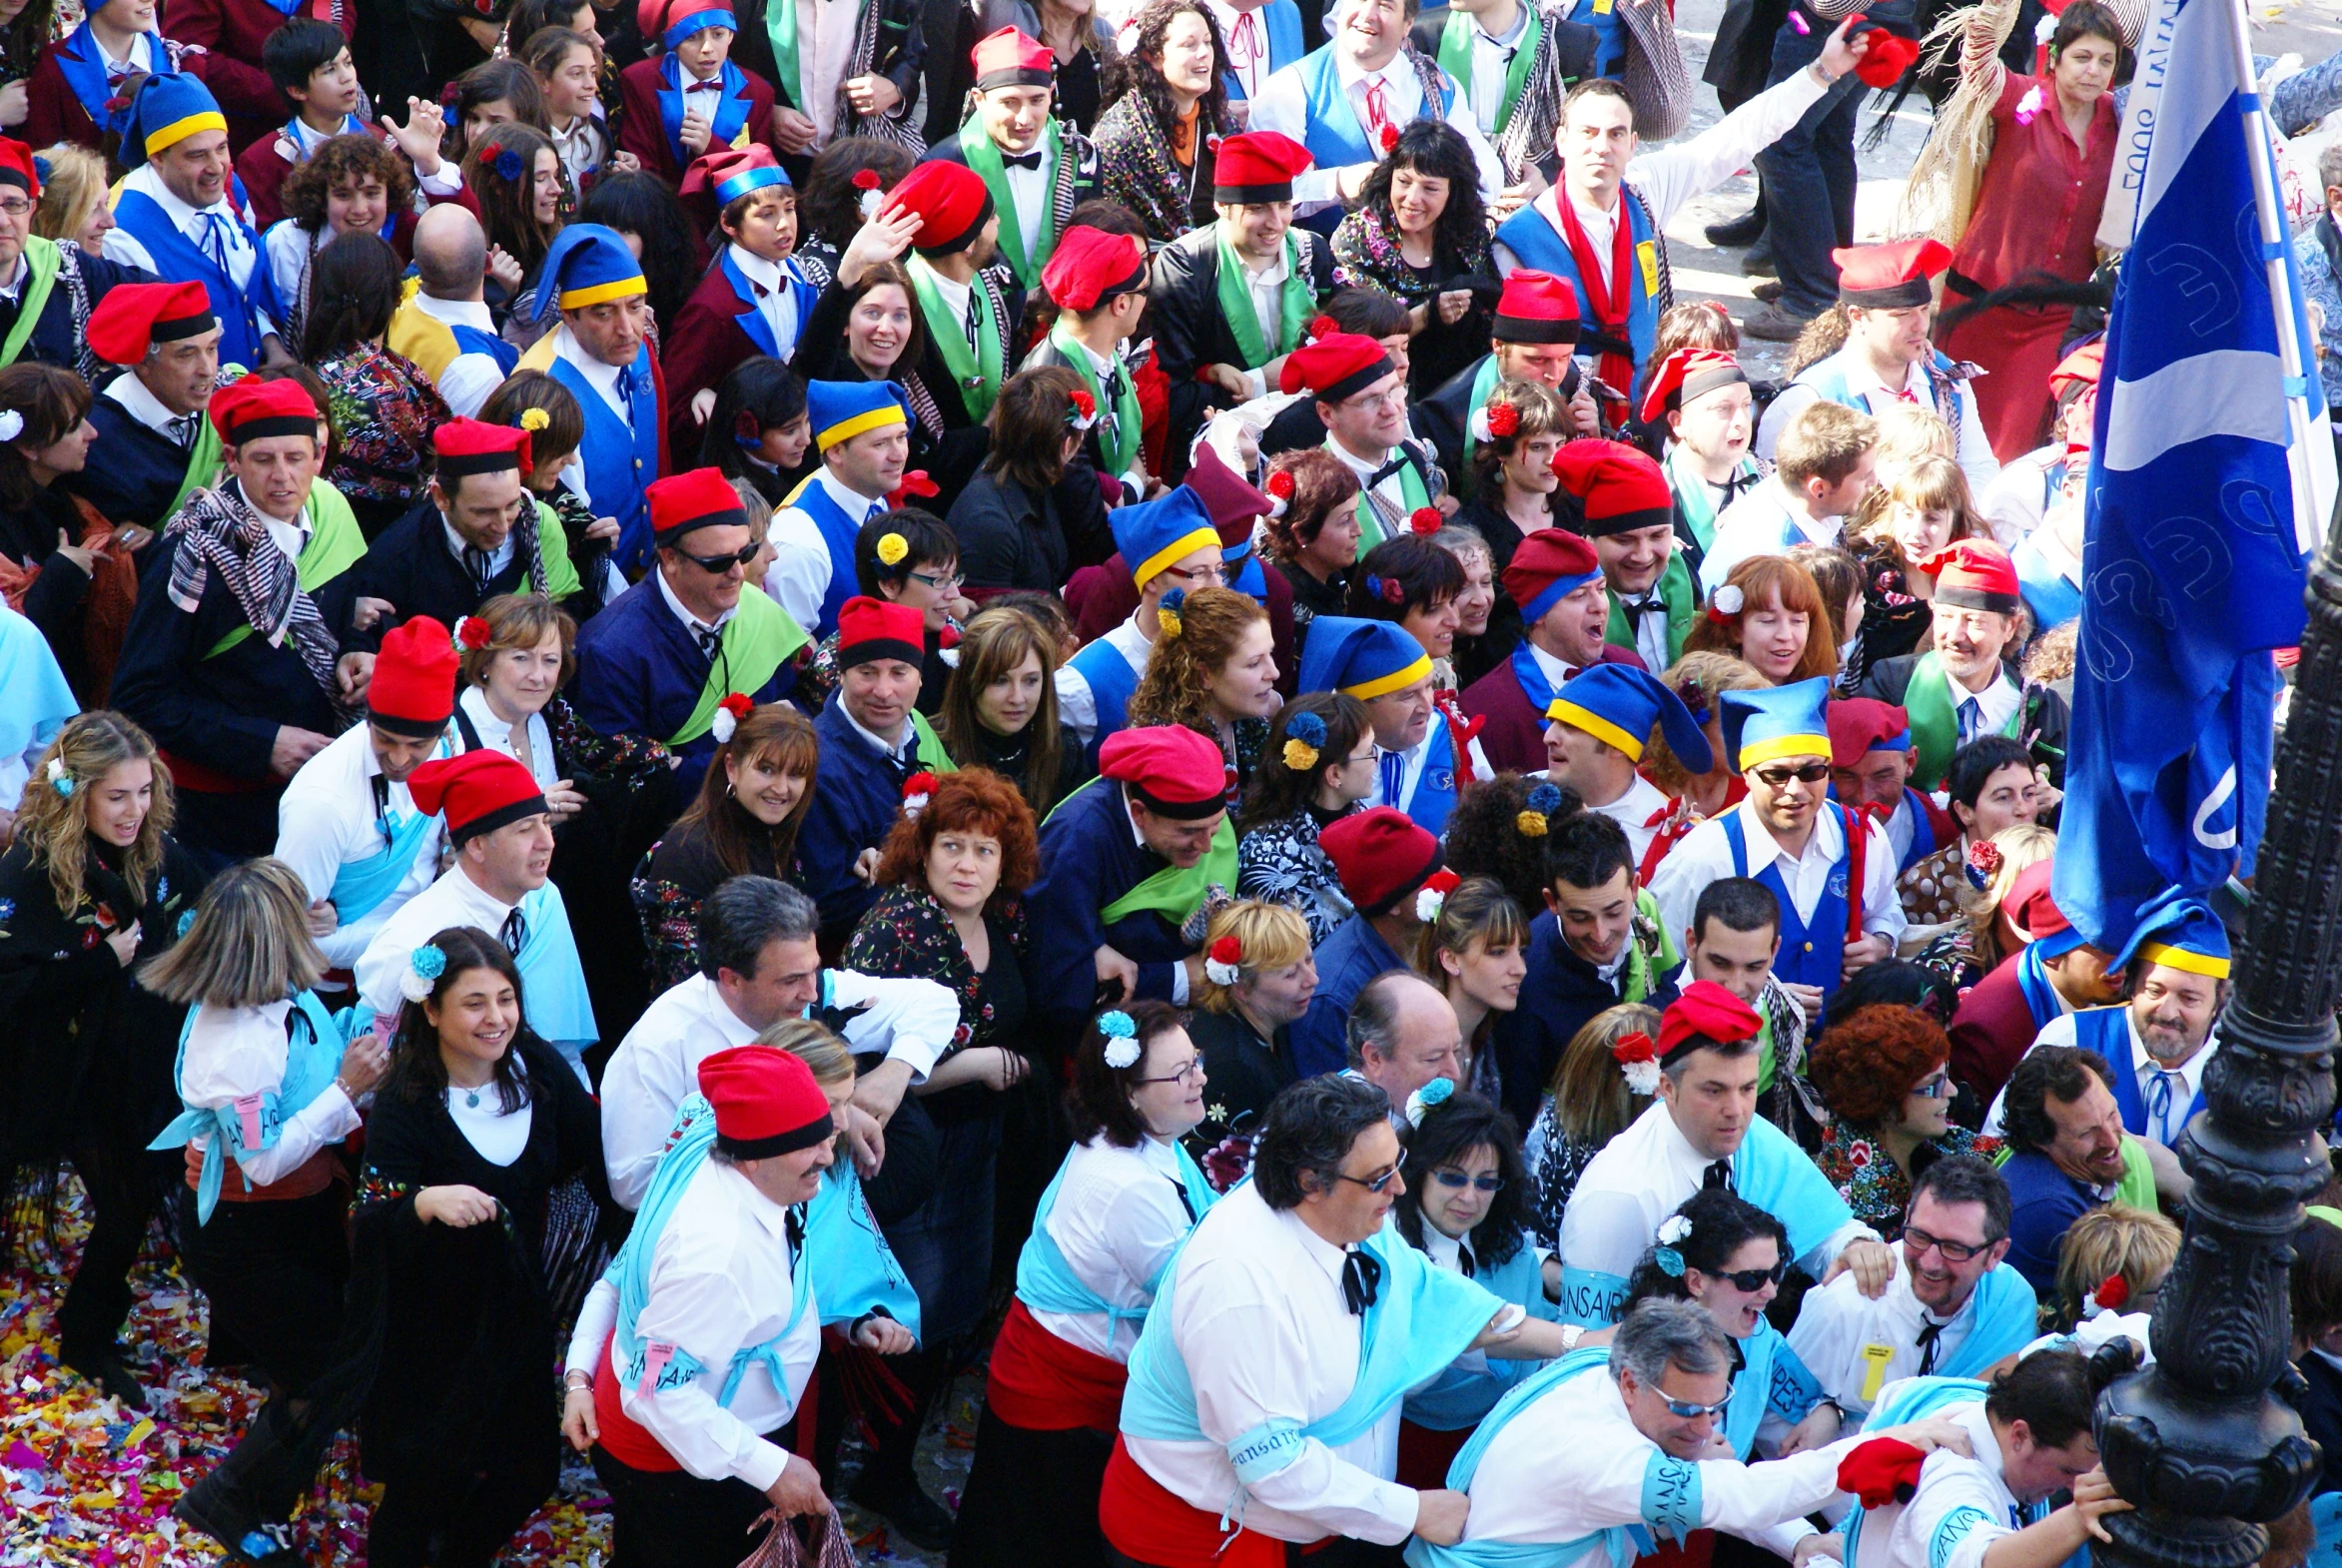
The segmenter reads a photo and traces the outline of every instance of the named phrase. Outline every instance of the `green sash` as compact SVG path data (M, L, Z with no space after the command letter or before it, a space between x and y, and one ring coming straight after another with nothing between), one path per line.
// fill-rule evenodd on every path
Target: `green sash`
M1356 554L1361 557L1386 537L1379 516L1369 498L1370 492L1362 489L1355 503L1355 512L1362 531ZM1431 504L1430 495L1414 462L1404 462L1398 472L1408 514ZM1325 444L1330 451L1334 446L1334 438L1329 434Z
M951 758L927 717L914 709L910 715L917 737L917 752L922 768L939 775L959 771L958 766Z
M29 274L16 321L0 347L0 366L14 365L39 321L61 265L55 242L34 234L26 239L23 256Z
M1437 48L1437 62L1455 81L1468 109L1470 101L1474 56L1472 36L1479 28L1471 15L1451 9ZM1526 27L1510 62L1492 136L1504 130L1527 82L1541 34L1541 23L1535 7L1523 2Z
M315 480L306 509L311 533L296 560L297 578L301 590L312 595L359 560L366 553L366 541L349 504L341 492L322 478ZM253 634L252 625L243 623L229 632L205 655L206 659L219 657ZM208 434L213 428L207 418L202 427ZM213 456L217 459L218 441L212 440Z
M1681 550L1672 553L1657 582L1660 598L1666 606L1668 663L1672 664L1681 654L1696 608L1696 597L1689 568ZM1631 651L1639 648L1630 630L1618 594L1610 592L1610 615L1605 634L1605 643Z
M2117 1182L2112 1202L2152 1212L2157 1211L2158 1199L2151 1162L2140 1140L2127 1134L2121 1140L2120 1150L2123 1163L2123 1174ZM2004 1167L2015 1152L2004 1145L1991 1156L1994 1167Z
M695 708L679 729L665 741L670 748L682 748L707 733L720 703L735 691L754 694L810 639L785 609L760 590L742 592L737 612L725 623L721 635L723 656L712 665ZM779 0L785 10L794 0Z
M537 590L558 601L578 593L582 585L568 554L564 530L553 507L540 499L537 503L539 552L546 581L536 585Z
M1142 433L1142 417L1132 378L1126 374L1115 406L1115 438L1110 446L1101 430L1101 445L1110 477L1127 472L1138 456ZM1090 351L1069 331L1067 315L1061 314L1049 338L1090 392L1099 408L1105 405Z
M1684 455L1685 449L1679 444L1668 453L1667 471L1674 494L1703 551L1712 546L1717 518L1706 482L1693 462ZM1743 458L1743 472L1755 471L1749 459Z
M1102 924L1111 925L1136 913L1152 909L1176 927L1182 925L1200 907L1212 883L1233 892L1238 874L1237 838L1230 822L1223 816L1213 836L1209 850L1194 866L1183 869L1169 867L1147 878L1101 911Z
M1476 472L1472 460L1477 443L1471 431L1472 414L1485 407L1501 378L1495 356L1491 353L1482 363L1474 378L1464 421L1458 480L1460 485L1477 487Z
M1638 889L1636 896L1636 915L1648 923L1657 934L1656 951L1647 951L1642 941L1631 933L1626 965L1621 980L1621 1002L1642 1004L1653 994L1657 980L1678 966L1682 959L1668 930L1659 905L1647 890Z
M1045 183L1044 208L1035 256L1026 257L1021 221L998 148L984 129L981 114L971 118L958 133L958 142L968 166L981 177L994 198L1000 221L998 245L1020 286L1028 290L1040 287L1040 271L1052 257L1058 240L1055 196L1057 161L1063 154L1062 132L1056 119L1048 121L1044 143L1047 150L1044 165L1053 177ZM768 0L768 5L794 3L790 0Z
M971 300L978 318L979 345L973 355L967 345L964 322L946 310L936 287L936 274L925 257L911 256L907 268L926 323L928 337L942 356L969 418L981 424L987 417L1004 380L1004 353L999 326L980 277L970 280ZM795 0L771 0L787 9Z
M1269 361L1298 347L1305 327L1317 309L1315 295L1300 258L1298 241L1289 230L1283 242L1287 276L1280 288L1278 337L1274 346L1262 343L1258 320L1242 264L1227 241L1223 227L1214 226L1217 260L1216 299L1244 362L1238 369L1251 370L1264 368Z
M1904 698L1916 755L1911 785L1922 790L1932 790L1942 784L1958 744L1958 724L1950 682L1934 650L1917 659ZM2022 701L1997 733L2017 737L2024 716Z
M775 77L786 105L802 112L808 112L801 79L797 33L796 0L767 0L765 19L768 37L775 61Z
M206 413L200 417L195 440L184 477L176 494L152 524L159 533L174 518L196 490L210 486L217 478L223 462L223 446L215 426ZM317 512L317 497L314 488L310 508L314 517ZM361 535L359 553L363 553L363 537ZM346 502L342 510L348 514Z

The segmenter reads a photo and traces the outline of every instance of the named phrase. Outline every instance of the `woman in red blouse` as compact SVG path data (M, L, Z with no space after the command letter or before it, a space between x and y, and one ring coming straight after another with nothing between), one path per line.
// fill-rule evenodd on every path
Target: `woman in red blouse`
M2094 240L2110 178L2119 126L2110 91L2130 71L2132 56L2121 14L2098 0L2073 0L2060 12L2046 55L2045 77L2008 72L1997 57L2003 6L1983 6L1969 24L1963 48L1961 93L1988 101L1993 143L1946 284L1945 307L2023 282L2084 283L2095 269ZM2047 384L2071 316L2067 306L1998 305L1942 330L1939 343L1952 359L1973 362L1988 374L1970 382L1994 454L2004 462L2042 443L2049 404Z

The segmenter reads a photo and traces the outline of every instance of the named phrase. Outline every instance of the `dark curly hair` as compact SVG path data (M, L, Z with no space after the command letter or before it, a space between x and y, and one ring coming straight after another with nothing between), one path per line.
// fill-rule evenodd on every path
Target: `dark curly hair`
M1875 1130L1892 1118L1913 1086L1949 1063L1950 1043L1943 1027L1916 1009L1887 1005L1866 1006L1833 1023L1812 1046L1807 1072L1833 1113L1857 1129Z
M416 185L404 159L370 134L346 134L327 138L308 159L295 167L280 186L280 205L297 226L314 234L323 231L328 221L327 199L336 186L372 177L385 187L388 214L396 215L410 208Z
M988 768L970 768L941 776L919 815L898 820L887 837L873 882L879 886L903 884L926 891L926 861L936 838L947 831L984 834L1000 841L1000 880L987 909L995 912L1018 898L1039 876L1040 864L1034 813L1014 784Z
M1312 803L1327 769L1344 763L1370 728L1365 708L1357 699L1335 692L1312 692L1288 700L1271 721L1271 730L1241 807L1235 830L1240 834L1281 819ZM1316 766L1297 770L1284 765L1283 754L1291 722L1302 713L1314 714L1326 727Z
M1487 1149L1495 1158L1502 1186L1492 1195L1487 1212L1471 1231L1469 1240L1476 1265L1493 1268L1509 1260L1524 1245L1528 1206L1527 1184L1520 1155L1521 1138L1514 1120L1484 1097L1460 1091L1426 1112L1408 1142L1401 1175L1413 1200L1396 1203L1392 1217L1403 1238L1419 1249L1425 1247L1422 1199L1430 1194L1431 1172L1454 1165L1477 1149Z
M2111 1068L2095 1053L2072 1046L2037 1046L2021 1058L2005 1085L2003 1100L2004 1142L2016 1152L2047 1149L2058 1133L2046 1110L2046 1101L2051 1098L2068 1105L2085 1095L2092 1076L2112 1093Z
M1148 1000L1129 1003L1122 1010L1134 1023L1141 1056L1127 1068L1113 1068L1104 1060L1108 1041L1092 1019L1077 1048L1065 1102L1073 1141L1083 1144L1103 1133L1109 1142L1119 1148L1137 1148L1148 1134L1129 1098L1139 1076L1145 1072L1147 1047L1162 1034L1184 1027L1188 1016L1165 1001Z
M1213 53L1210 87L1197 103L1199 135L1223 134L1228 130L1225 83L1232 66L1217 21L1201 0L1148 0L1131 19L1129 41L1121 55L1108 64L1101 100L1101 112L1133 92L1140 94L1158 127L1170 128L1177 121L1171 91L1160 67L1168 29L1178 16L1190 14L1200 17L1207 27Z
M1685 1266L1712 1275L1723 1271L1735 1253L1750 1240L1769 1235L1778 1245L1780 1263L1792 1261L1786 1229L1778 1217L1723 1188L1697 1190L1673 1211L1691 1222L1691 1230L1673 1246ZM1689 1299L1683 1275L1670 1273L1656 1262L1656 1245L1647 1247L1630 1275L1626 1302L1620 1313L1621 1318L1643 1299Z
M1362 1079L1343 1074L1324 1074L1287 1085L1270 1101L1254 1151L1253 1177L1262 1198L1272 1210L1296 1209L1311 1190L1311 1176L1318 1191L1332 1186L1357 1140L1376 1125L1388 1125L1389 1101L1380 1089Z
M1446 866L1461 878L1486 877L1495 880L1532 917L1546 907L1545 840L1522 833L1519 822L1531 791L1546 781L1508 772L1466 786L1449 815L1446 826ZM1568 786L1559 786L1564 802L1548 821L1574 817L1583 809L1580 797Z
M1321 445L1278 454L1269 462L1269 473L1290 473L1296 486L1282 515L1267 519L1270 556L1289 562L1297 558L1337 509L1353 504L1361 487L1356 472Z
M799 192L800 247L814 242L841 252L865 224L859 207L860 191L852 185L854 177L866 169L878 175L880 191L891 191L913 168L917 156L895 143L874 137L854 136L834 140L815 158Z
M444 1097L449 1082L439 1047L439 1031L430 1021L426 1009L437 1005L465 974L483 969L492 971L509 984L522 1022L492 1070L499 1110L508 1116L531 1099L519 1062L522 1041L535 1038L525 1021L523 986L513 958L499 942L469 927L449 927L434 934L426 944L443 954L443 967L424 1000L404 1001L390 1049L390 1066L377 1097L386 1102L417 1104Z
M1421 118L1404 126L1392 151L1374 167L1360 193L1360 205L1372 212L1388 234L1396 235L1399 227L1390 203L1390 188L1399 170L1449 182L1445 205L1433 228L1436 246L1451 264L1465 263L1486 253L1489 222L1479 189L1480 174L1469 144L1458 130L1441 119Z
M1422 536L1409 533L1383 540L1358 561L1350 577L1344 612L1355 617L1396 622L1411 613L1427 611L1462 594L1468 582L1462 562L1452 553ZM1395 604L1386 597L1389 589L1369 585L1397 582L1402 596Z
M2060 1449L2091 1430L2096 1395L2125 1367L2115 1359L2085 1358L2078 1349L2042 1349L2019 1359L2013 1366L1991 1379L1984 1403L1989 1416L2002 1425L2025 1420L2032 1440L2038 1446Z

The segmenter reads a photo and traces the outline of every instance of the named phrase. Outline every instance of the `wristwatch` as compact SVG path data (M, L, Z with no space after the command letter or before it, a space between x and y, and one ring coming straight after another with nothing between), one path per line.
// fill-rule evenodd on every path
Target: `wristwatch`
M1566 1324L1561 1326L1561 1343L1565 1353L1574 1350L1587 1330L1582 1325Z

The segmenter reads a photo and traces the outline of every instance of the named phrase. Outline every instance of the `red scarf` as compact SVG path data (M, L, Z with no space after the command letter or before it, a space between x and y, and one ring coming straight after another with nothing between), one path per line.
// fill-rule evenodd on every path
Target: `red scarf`
M1555 203L1579 279L1584 305L1599 330L1623 346L1631 343L1634 249L1627 194L1620 189L1607 287L1592 243L1574 211L1574 205L1566 189L1555 189ZM1635 370L1631 354L1605 352L1599 360L1597 375L1622 395L1634 386Z

